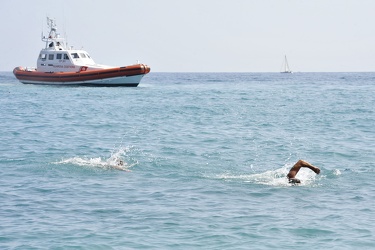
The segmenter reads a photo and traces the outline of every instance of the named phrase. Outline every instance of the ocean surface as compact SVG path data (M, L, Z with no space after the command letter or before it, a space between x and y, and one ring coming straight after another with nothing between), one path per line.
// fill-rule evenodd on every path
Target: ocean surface
M10 72L0 72L0 249L293 249L375 249L375 73L153 73L145 76L137 88L64 87L25 85L18 82ZM296 176L302 180L302 185L291 186L285 175L298 159L304 159L321 168L321 173L317 175L308 169L302 169ZM118 160L124 160L123 172L115 167Z

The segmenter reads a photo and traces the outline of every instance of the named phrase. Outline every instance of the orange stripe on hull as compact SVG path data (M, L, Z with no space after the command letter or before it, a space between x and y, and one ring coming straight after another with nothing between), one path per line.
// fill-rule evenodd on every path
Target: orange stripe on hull
M48 83L48 82L52 83L57 82L65 83L74 82L80 82L98 80L118 77L142 75L146 74L150 72L150 67L146 65L142 64L138 64L129 66L106 69L95 70L91 70L76 72L48 72L28 71L20 67L14 68L13 72L17 79L21 81L27 81Z

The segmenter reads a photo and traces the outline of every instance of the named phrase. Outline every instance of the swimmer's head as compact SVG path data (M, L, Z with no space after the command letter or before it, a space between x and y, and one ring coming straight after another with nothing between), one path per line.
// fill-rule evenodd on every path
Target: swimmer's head
M289 183L293 184L297 184L302 182L298 179L296 178L289 178Z

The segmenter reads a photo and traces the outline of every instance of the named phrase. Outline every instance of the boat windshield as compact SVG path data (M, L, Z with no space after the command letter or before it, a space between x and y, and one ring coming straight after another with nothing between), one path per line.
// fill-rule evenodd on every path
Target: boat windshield
M75 58L79 58L79 57L78 53L71 53L72 57L72 58L77 59Z

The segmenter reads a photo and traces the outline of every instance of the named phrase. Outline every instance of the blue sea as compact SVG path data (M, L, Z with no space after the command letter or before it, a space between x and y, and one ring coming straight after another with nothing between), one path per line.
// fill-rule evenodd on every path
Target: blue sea
M137 88L64 87L27 85L18 82L11 72L0 72L0 249L293 249L375 249L375 73L153 73L146 75ZM289 170L301 158L320 168L322 172L318 175L307 169L301 169L297 176L303 184L291 186L285 177ZM123 172L115 167L119 160L124 160Z

